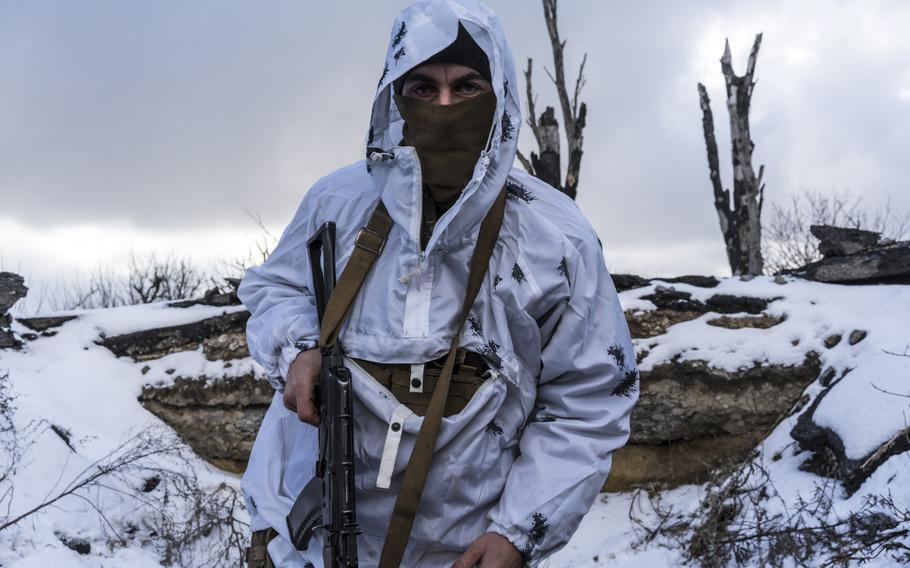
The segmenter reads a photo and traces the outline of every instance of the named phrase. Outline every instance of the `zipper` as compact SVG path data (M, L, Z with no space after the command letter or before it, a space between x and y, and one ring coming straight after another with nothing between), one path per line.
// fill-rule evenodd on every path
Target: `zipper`
M407 283L411 280L420 275L423 269L423 264L425 261L425 253L421 252L418 256L418 264L416 270L413 271L399 278L399 282L403 284Z

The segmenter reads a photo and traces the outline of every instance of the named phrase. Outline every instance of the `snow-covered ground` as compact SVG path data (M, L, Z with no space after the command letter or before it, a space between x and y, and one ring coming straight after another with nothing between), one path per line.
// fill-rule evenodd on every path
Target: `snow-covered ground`
M637 349L649 351L639 366L643 371L673 358L709 360L716 367L733 369L759 362L797 365L811 349L819 354L822 367L848 373L826 394L815 413L816 423L839 434L848 458L864 458L910 424L910 357L902 357L910 344L910 286L841 286L791 280L782 285L762 276L749 281L727 278L717 288L700 288L684 284L665 284L703 300L717 293L773 298L766 313L786 316L784 322L769 329L726 329L705 324L715 313L673 326L663 336L635 341ZM167 428L136 401L143 384L167 378L166 369L177 369L174 375L197 376L215 371L199 352L172 354L142 374L143 366L95 344L99 337L200 320L223 312L227 309L202 306L177 309L160 304L78 312L79 317L54 330L57 334L27 342L23 351L0 351L0 377L8 372L7 392L12 398L14 423L21 438L35 441L24 449L12 482L13 494L4 494L0 478L0 524L61 493L73 479L83 479L99 459L103 465L123 454L122 444L145 431L170 444ZM191 455L154 455L125 472L64 498L0 532L0 566L8 568L129 566L139 568L162 566L161 520L152 512L166 501L178 513L188 505L165 491L166 482L145 492L156 467L189 466L198 478L198 491L212 492L222 484L236 491L239 480ZM568 546L544 563L551 567L611 566L637 568L681 565L683 553L662 536L645 546L638 544L644 532L629 519L630 508L637 508L642 523L658 523L642 494L602 494ZM784 510L825 484L825 479L798 468L810 456L789 437L799 413L784 419L759 448L761 460L780 499L768 501L768 508ZM858 510L867 496L890 494L897 506L910 507L910 452L891 456L850 498L838 484L832 491L832 515ZM687 486L660 493L661 503L680 514L696 510L707 489L702 486ZM656 284L620 294L625 309L653 309L654 305L640 297L654 291ZM248 360L235 363L229 372L239 374L256 366ZM11 457L7 446L0 446L0 477ZM866 330L866 338L851 346L846 339L855 330ZM195 546L204 553L207 544L224 534L200 537ZM91 551L81 555L63 543L86 543ZM844 337L836 346L825 348L824 340L835 333ZM816 382L805 391L814 399L825 388ZM870 566L894 566L884 555ZM23 325L13 323L18 334L30 332ZM0 420L0 439L7 435Z

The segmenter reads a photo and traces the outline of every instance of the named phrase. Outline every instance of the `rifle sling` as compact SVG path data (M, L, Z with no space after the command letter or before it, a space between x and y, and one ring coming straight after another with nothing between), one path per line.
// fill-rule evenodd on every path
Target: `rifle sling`
M318 345L322 348L329 348L335 346L340 328L372 266L382 251L393 223L381 198L367 223L357 234L354 249L328 300L320 327L320 334Z
M454 335L448 355L441 371L421 425L397 498L379 562L379 568L398 568L403 557L425 484L449 392L459 340L467 318L487 271L490 259L501 227L504 214L506 193L503 189L482 222L472 258L466 292L459 319L459 325Z

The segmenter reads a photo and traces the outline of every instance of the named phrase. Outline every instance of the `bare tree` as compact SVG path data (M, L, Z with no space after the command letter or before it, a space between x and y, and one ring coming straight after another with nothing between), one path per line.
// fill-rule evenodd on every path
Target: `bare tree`
M527 93L528 115L527 122L537 142L539 153L531 152L529 160L520 150L517 157L527 171L575 199L583 150L583 131L586 121L587 108L585 103L579 101L580 94L586 82L584 71L587 55L583 56L571 98L567 89L564 65L564 49L567 41L560 38L557 22L557 0L542 0L546 24L553 55L554 72L544 69L556 87L563 118L568 149L568 160L565 181L562 180L559 124L553 107L547 106L538 119L535 108L536 97L532 85L533 60L529 57L525 73Z
M212 281L217 286L221 286L220 282L230 279L235 280L243 277L248 267L261 264L269 257L272 251L277 244L278 240L267 228L259 213L245 210L246 213L255 224L259 232L259 236L255 239L253 246L249 247L245 256L240 256L227 260L222 260L217 263Z
M140 258L131 251L129 259L129 272L127 278L125 303L130 304L150 303L158 301L182 299L192 297L200 288L204 280L202 274L192 265L188 259L171 256L159 261L154 252Z
M764 166L760 167L757 176L752 165L752 156L754 145L750 135L749 114L752 93L755 83L753 78L757 56L762 37L762 33L758 33L749 56L746 73L740 77L735 74L732 67L730 46L727 39L724 53L720 61L725 81L732 143L733 185L732 208L729 189L724 189L720 176L717 145L714 133L714 122L707 91L702 83L698 84L700 103L703 114L703 127L709 167L709 175L714 191L715 205L726 246L729 264L734 275L750 274L757 275L763 273L763 260L761 250L761 227L760 218L763 201L764 186L762 182Z
M188 259L171 254L160 259L153 251L140 255L131 250L129 257L127 274L120 275L99 265L88 276L87 281L76 275L59 284L54 304L56 309L95 309L189 298L200 293L207 276Z
M774 274L786 269L794 269L819 260L818 241L810 232L810 225L829 225L880 232L885 239L902 240L910 233L910 210L900 214L893 209L889 198L883 207L872 210L863 207L862 198L849 190L825 192L807 190L792 196L788 207L773 203L771 219L763 229L763 255L766 260L765 268L768 273Z

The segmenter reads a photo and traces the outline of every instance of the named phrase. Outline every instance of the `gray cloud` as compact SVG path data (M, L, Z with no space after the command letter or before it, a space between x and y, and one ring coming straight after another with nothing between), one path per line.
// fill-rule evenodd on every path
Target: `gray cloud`
M177 2L119 3L99 1L3 3L0 13L0 215L39 230L79 223L125 223L166 236L172 231L249 224L243 210L259 211L270 226L285 224L310 183L331 170L359 158L370 105L393 17L408 2ZM588 52L586 99L590 108L579 201L621 270L722 271L724 256L708 183L695 83L709 84L722 152L729 145L719 62L725 34L731 37L736 69L741 71L755 32L764 31L752 117L757 162L767 164L768 199L782 201L801 188L851 188L874 205L890 194L896 207L910 208L903 167L910 139L910 41L904 32L910 5L897 1L857 2L663 2L561 2L560 17L573 67ZM490 3L501 16L518 62L534 56L539 107L557 102L541 66L551 62L539 4L499 0ZM0 243L7 256L17 252L14 242ZM530 150L528 132L523 132L524 150Z

